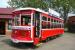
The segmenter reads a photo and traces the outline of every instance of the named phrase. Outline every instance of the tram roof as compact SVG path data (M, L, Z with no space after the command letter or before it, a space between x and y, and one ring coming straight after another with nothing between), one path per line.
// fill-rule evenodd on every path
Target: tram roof
M60 14L57 12L49 8L49 12L47 12L41 9L37 8L25 7L27 8L19 8L14 10L13 12L17 11L26 10L33 10L43 13L54 16L58 18L60 18Z
M38 8L35 8L27 7L25 8L19 8L14 10L14 13L16 11L27 10L33 10L44 13L48 14L48 12L46 12Z

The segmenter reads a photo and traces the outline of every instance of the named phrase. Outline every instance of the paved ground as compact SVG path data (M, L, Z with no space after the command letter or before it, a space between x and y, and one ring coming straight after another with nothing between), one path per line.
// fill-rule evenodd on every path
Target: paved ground
M9 39L9 38L2 36L0 36L0 50L75 50L75 34L71 33L65 32L65 34L60 37L57 38L49 41L45 43L41 44L42 45L38 48L33 48L32 46L28 45L16 45L12 44L10 40Z

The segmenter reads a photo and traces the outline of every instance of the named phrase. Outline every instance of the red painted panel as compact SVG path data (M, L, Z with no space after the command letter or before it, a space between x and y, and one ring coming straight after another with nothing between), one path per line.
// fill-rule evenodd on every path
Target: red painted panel
M32 40L31 37L31 31L29 30L13 30L12 35L11 34L12 38L20 40L24 40L28 41Z
M44 40L48 37L51 37L59 34L63 34L64 33L64 29L60 28L56 28L54 29L43 29L41 30L42 34L41 32L42 36L42 40Z
M34 11L28 10L24 10L20 11L16 11L12 13L15 15L22 14L22 15L26 14L30 14Z
M33 12L29 10L25 10L27 11L21 11L21 14L31 14Z

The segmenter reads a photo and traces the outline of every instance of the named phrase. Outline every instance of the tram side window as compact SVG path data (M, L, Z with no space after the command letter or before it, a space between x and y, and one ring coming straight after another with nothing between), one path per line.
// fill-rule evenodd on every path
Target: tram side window
M50 21L50 18L48 18L48 21Z
M52 26L51 27L53 28L57 28L57 20L53 19L52 20Z
M47 18L44 16L43 15L42 20L47 21Z
M59 21L57 19L57 28L59 28Z
M63 22L62 24L61 22L61 28L65 27L64 26Z
M42 21L42 28L45 29L46 29L47 23L44 21Z
M58 20L56 20L55 25L56 23L56 28L58 28L58 22L57 24Z
M62 22L62 28L64 28L64 24Z
M53 27L54 28L56 28L55 24L56 25L55 21L56 23L56 21L54 18Z
M59 26L57 27L61 28L61 21L58 21Z
M44 15L42 18L42 29L46 29L47 25L47 19Z
M48 26L46 27L50 28L50 18L48 18L48 23L47 24Z
M53 19L51 17L51 28L53 28Z
M56 20L54 20L54 28L56 28Z
M64 28L64 25L62 21L61 26L61 28Z
M60 28L62 28L62 22L60 22Z
M59 28L61 28L61 23L59 23Z
M56 21L57 20L54 20L54 24Z
M53 19L51 19L51 24L53 21Z
M59 28L60 27L59 22L58 20L57 22L57 28Z
M61 23L59 23L59 28L61 28Z
M60 21L60 28L62 28L62 23Z
M56 28L58 28L58 19L56 22Z

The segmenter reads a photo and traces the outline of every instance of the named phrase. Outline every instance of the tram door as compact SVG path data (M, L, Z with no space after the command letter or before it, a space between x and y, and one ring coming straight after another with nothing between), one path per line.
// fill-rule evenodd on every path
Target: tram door
M33 24L35 28L34 29L35 34L34 35L35 37L39 37L40 35L40 13L38 12L37 11L34 15L33 20Z

